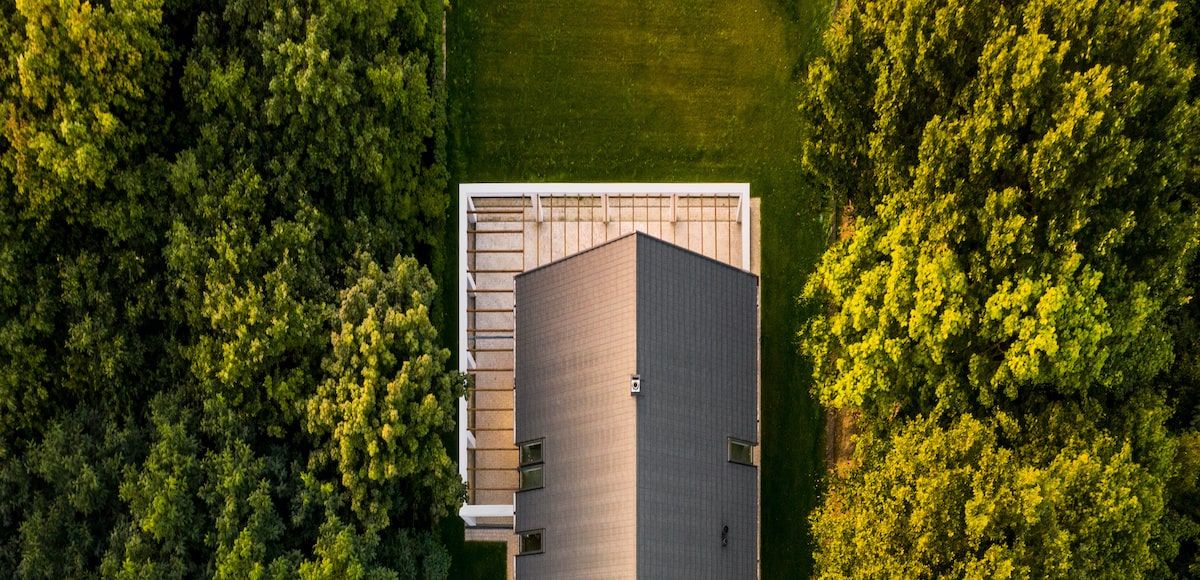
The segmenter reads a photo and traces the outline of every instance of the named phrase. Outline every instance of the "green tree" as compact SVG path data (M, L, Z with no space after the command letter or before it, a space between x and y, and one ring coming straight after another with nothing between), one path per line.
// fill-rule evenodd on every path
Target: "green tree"
M812 518L818 548L816 558L822 574L850 576L931 577L936 576L985 578L1091 576L1132 578L1162 568L1152 547L1159 539L1164 506L1161 465L1148 466L1137 461L1127 434L1098 430L1089 414L1098 410L1057 406L1024 426L1006 413L984 421L965 414L943 428L936 419L916 418L890 438L877 439L868 434L855 451L863 465L834 485ZM1158 439L1139 443L1173 448L1161 429Z
M864 0L842 6L825 37L828 54L811 65L800 111L814 128L805 148L806 166L835 202L850 207L854 218L844 240L831 246L807 284L804 298L826 306L801 334L803 351L814 359L815 393L826 406L862 410L865 429L856 470L831 478L824 505L812 516L824 572L845 572L855 559L871 567L891 563L911 575L1059 575L1081 571L1121 576L1178 572L1179 542L1196 532L1178 504L1195 473L1191 441L1166 429L1178 394L1164 375L1178 362L1176 345L1189 340L1178 318L1192 293L1187 274L1197 243L1196 187L1200 112L1188 93L1194 71L1171 40L1174 5L1149 2L1031 0L1020 2Z
M240 506L218 521L218 573L287 569L303 559L307 573L404 573L398 552L417 562L439 562L445 554L420 538L461 499L461 486L439 437L451 428L451 407L461 388L430 321L434 288L431 276L412 259L400 260L386 273L374 264L412 253L432 261L447 202L445 172L441 164L441 99L434 84L440 30L430 25L442 6L434 2L283 2L270 6L247 1L200 13L180 84L198 138L171 166L170 186L187 209L171 225L166 253L175 288L175 312L188 326L178 345L207 411L201 430L220 445L211 449L254 469L257 480L215 485L224 504ZM290 513L282 534L274 521Z
M805 293L832 306L812 323L804 345L816 362L817 393L826 405L861 407L873 417L926 412L941 407L962 411L1028 404L1059 396L1124 396L1153 379L1172 362L1173 342L1168 316L1186 299L1185 268L1196 247L1197 227L1190 167L1197 154L1197 111L1186 95L1192 71L1182 66L1168 39L1171 5L1111 2L929 2L892 0L850 4L826 35L831 55L812 65L803 109L811 114L819 135L807 146L812 171L828 184L870 183L850 192L865 196L853 235L827 252ZM836 153L857 148L867 157L836 163ZM861 94L858 104L833 105L834 95Z
M448 200L443 160L444 118L440 72L442 3L435 0L207 2L146 0L103 2L22 0L0 6L0 387L0 576L153 576L288 577L359 571L390 577L446 577L448 558L433 532L461 498L462 485L440 440L449 430L462 384L430 321L436 289L426 266L441 267L440 239Z
M195 572L206 559L201 554L204 531L211 526L198 495L204 476L200 459L201 447L195 432L196 423L192 414L173 397L159 395L151 404L151 420L154 432L149 453L140 469L130 465L120 489L121 498L129 504L130 520L116 529L115 536L125 540L112 546L104 562L104 576L127 578L142 578L179 577Z
M1200 442L1200 256L1191 263L1188 285L1191 298L1175 318L1176 344L1175 360L1166 381L1171 387L1176 409L1170 422L1180 435L1180 474L1173 482L1172 509L1179 517L1178 528L1184 540L1174 568L1183 575L1200 576ZM1194 68L1200 62L1200 3L1195 0L1181 0L1174 29L1176 40ZM1190 86L1192 99L1200 99L1200 75L1195 75ZM1200 180L1200 160L1194 160L1192 167L1193 183Z
M1174 25L1175 39L1185 54L1189 56L1194 65L1200 58L1200 3L1195 0L1177 0L1177 17ZM1191 88L1193 97L1200 96L1200 78L1194 77Z
M14 459L0 462L0 518L4 519L8 532L14 533L10 550L0 561L0 568L24 577L81 577L94 573L96 564L104 553L114 525L127 511L118 493L127 465L145 456L145 443L141 431L132 427L118 428L100 411L80 409L55 418L42 434L42 439L33 443Z
M125 2L109 7L32 0L3 8L3 78L4 146L0 162L4 190L0 235L0 309L0 345L6 365L0 376L0 435L35 425L64 400L59 391L105 406L126 405L143 393L137 386L149 362L161 352L161 335L150 330L161 325L160 239L167 201L160 186L166 164L160 156L167 51L159 2Z
M261 2L236 2L198 16L195 37L180 83L199 139L172 166L171 185L190 208L172 227L168 252L183 316L197 332L185 340L186 355L204 390L225 396L233 406L280 427L298 419L308 393L320 374L320 354L327 346L320 330L328 323L348 264L359 249L383 262L401 253L432 257L447 203L445 171L439 162L441 139L437 100L429 83L438 40L427 13L436 3L384 2L284 2L269 7Z
M170 201L163 186L168 161L170 116L165 113L171 43L159 1L132 1L96 6L84 3L31 0L0 5L0 238L0 481L0 569L28 576L67 577L94 571L123 512L117 490L125 466L145 457L144 430L136 416L173 367L166 353L170 323L164 316L162 234Z
M425 522L445 515L464 500L461 480L439 437L454 424L455 402L466 390L460 374L446 371L450 353L437 345L437 333L429 319L428 300L437 290L430 275L411 258L398 258L386 273L365 255L360 256L359 277L354 285L343 292L332 341L333 353L326 361L327 378L307 403L306 429L322 441L311 457L314 467L334 466L356 517L370 530L386 527L397 504L422 507L429 511L409 516Z

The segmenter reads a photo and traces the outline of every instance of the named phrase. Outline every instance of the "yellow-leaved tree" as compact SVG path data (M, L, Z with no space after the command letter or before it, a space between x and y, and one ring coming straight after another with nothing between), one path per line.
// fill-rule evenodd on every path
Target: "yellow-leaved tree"
M831 479L824 506L814 516L819 568L830 574L893 557L898 568L920 574L1057 574L1066 569L1124 576L1166 571L1184 534L1164 506L1179 472L1161 453L1174 453L1175 440L1163 427L1172 400L1160 377L1174 360L1174 315L1188 299L1186 267L1196 251L1196 163L1200 115L1187 90L1194 73L1171 41L1174 5L1146 1L1072 0L983 1L863 0L842 5L824 39L828 54L811 65L801 108L814 130L804 152L809 173L854 214L853 233L825 253L803 296L824 306L802 333L803 351L814 360L816 396L828 407L861 411L865 430L858 473ZM1063 518L1058 512L1114 493L1126 485L1139 509L1117 509L1109 519ZM1058 526L1040 525L1041 512L1008 501L1015 488L1072 490L1047 500ZM923 491L919 479L955 469L975 486L998 477L1002 485ZM1038 420L1062 403L1086 408L1090 428ZM970 534L977 516L990 510L1003 515L996 533ZM917 534L929 513L948 518L943 531ZM1065 468L1083 459L1097 463L1105 477ZM966 428L981 433L977 447L963 449ZM877 521L895 534L861 528L863 521ZM896 495L863 502L869 491ZM1102 524L1105 538L1083 528ZM1003 457L1003 469L983 460ZM987 568L960 567L976 560Z

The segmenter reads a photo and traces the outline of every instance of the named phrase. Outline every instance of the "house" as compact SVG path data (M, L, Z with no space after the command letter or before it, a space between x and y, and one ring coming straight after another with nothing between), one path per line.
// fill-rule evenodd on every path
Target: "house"
M643 233L632 233L515 276L515 434L519 461L514 530L518 538L515 571L518 578L756 578L758 559L757 375L758 371L757 276Z
M466 541L507 542L510 564L517 547L513 530L514 496L518 486L518 460L513 427L515 423L514 362L514 275L567 257L638 230L738 268L757 273L759 200L751 198L747 183L464 183L459 186L458 215L459 228L458 365L473 386L458 403L458 466L468 494L458 513L466 525Z

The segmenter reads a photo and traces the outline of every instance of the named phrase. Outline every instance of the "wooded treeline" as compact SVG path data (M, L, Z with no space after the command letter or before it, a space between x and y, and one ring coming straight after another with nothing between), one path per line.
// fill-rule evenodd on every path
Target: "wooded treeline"
M123 577L445 577L449 558L434 535L436 521L456 508L464 490L444 444L463 385L431 322L436 274L442 266L441 236L447 208L441 2L436 0L234 0L116 0L101 2L20 0L0 6L0 496L0 570L26 577L118 576Z
M853 215L846 237L826 252L804 295L822 311L800 335L815 368L815 393L827 407L861 414L855 457L828 476L823 503L811 518L822 574L913 577L1123 577L1200 576L1200 430L1200 319L1197 197L1200 172L1200 110L1197 106L1195 3L1101 0L967 1L882 0L845 2L825 37L827 55L810 66L801 109L814 131L806 147L806 165L837 205Z

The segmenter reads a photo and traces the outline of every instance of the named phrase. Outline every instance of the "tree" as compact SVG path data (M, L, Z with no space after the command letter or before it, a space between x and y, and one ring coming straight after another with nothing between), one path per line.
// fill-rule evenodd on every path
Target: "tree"
M800 111L814 128L804 158L813 178L853 212L852 232L828 250L806 287L804 298L825 306L802 333L802 350L814 359L815 393L826 406L862 410L865 424L856 471L831 478L823 506L812 516L823 570L835 574L854 562L893 565L913 575L1051 575L1080 571L1119 575L1178 573L1195 525L1179 506L1196 474L1191 440L1166 428L1177 393L1163 373L1177 367L1177 345L1189 340L1177 317L1192 295L1186 268L1196 257L1197 105L1188 95L1194 71L1170 40L1174 5L1146 2L1030 0L1022 2L863 0L842 7L825 37L828 54L811 65Z
M429 319L435 293L431 276L413 260L397 260L387 273L374 264L412 252L431 261L447 204L445 170L441 163L441 101L432 84L440 43L430 17L442 8L433 2L284 2L269 7L257 2L234 2L218 12L201 12L180 84L199 138L172 164L171 187L188 208L171 226L166 252L175 285L176 311L189 328L179 345L195 387L206 402L209 425L202 427L223 453L254 465L277 466L260 472L260 483L224 500L247 504L236 517L216 524L230 529L216 548L228 573L289 566L315 552L324 564L305 561L300 570L387 571L399 563L382 555L406 553L413 562L438 561L441 553L422 539L460 500L462 486L438 437L451 429L450 408L462 387ZM292 504L286 533L276 533L271 505Z
M1135 460L1133 446L1123 434L1098 430L1081 409L1057 406L1035 422L1042 432L1024 433L1025 426L1006 414L983 420L964 414L943 428L935 418L918 418L898 430L894 437L879 440L868 434L855 451L863 466L835 484L812 518L817 546L816 563L824 575L911 577L1049 577L1073 575L1104 577L1134 577L1162 569L1152 547L1158 539L1164 506L1161 465L1148 466ZM1168 438L1142 443L1172 447Z
M1177 525L1184 540L1173 568L1182 575L1200 576L1200 256L1191 263L1188 284L1190 299L1174 319L1177 339L1175 359L1166 379L1174 399L1175 412L1170 423L1180 436L1179 457L1180 475L1172 481L1172 512L1179 515ZM1182 0L1179 4L1174 30L1176 41L1194 68L1200 61L1200 4L1195 0ZM1193 77L1190 94L1194 100L1200 98L1200 74ZM1200 175L1200 160L1194 160L1191 168L1194 183Z
M816 361L817 393L826 405L861 406L872 416L925 413L941 406L963 411L1027 404L1058 396L1124 396L1155 378L1172 360L1172 333L1166 318L1185 300L1185 265L1194 253L1198 231L1189 166L1196 157L1197 110L1186 97L1192 70L1181 66L1165 32L1173 18L1170 6L1108 2L925 2L892 0L849 5L826 36L831 55L812 65L804 108L813 118L818 135L807 147L810 169L826 183L843 184L863 200L853 236L829 250L806 288L806 297L832 305L829 314L816 318L805 337L805 349ZM831 102L858 93L855 103Z
M452 428L453 406L463 387L430 320L436 289L427 266L440 267L439 239L447 208L439 1L210 2L134 0L105 3L24 1L0 7L0 255L0 570L24 576L154 576L287 577L356 571L390 577L446 577L448 556L436 539L437 522L460 502L463 487L440 439Z
M219 12L202 12L197 19L195 38L180 84L199 138L172 166L171 185L190 210L173 223L167 250L183 316L197 332L184 338L186 355L202 387L267 422L290 423L299 417L308 390L316 382L326 341L318 330L328 323L348 265L359 249L386 263L400 253L432 256L447 204L445 170L438 160L442 132L430 83L433 63L428 55L440 50L427 10L441 5L403 2L279 2L274 6L252 1L232 3Z
M388 272L382 271L367 255L360 255L359 277L355 285L344 291L332 339L333 351L325 366L329 376L307 402L306 429L321 440L311 458L314 467L334 466L355 516L369 529L383 529L395 515L397 504L406 505L412 518L426 523L446 514L464 501L462 482L439 437L453 426L457 398L465 394L465 384L458 373L446 371L450 353L437 345L437 333L429 319L428 300L436 288L429 274L412 259L397 258Z
M0 376L0 434L8 435L41 422L43 412L54 411L58 390L99 403L126 403L138 393L129 380L161 349L161 338L146 328L159 325L161 259L154 256L167 200L155 183L164 175L166 163L159 155L167 43L160 26L161 8L157 2L128 2L107 8L35 0L4 9L3 100L3 212L0 305L4 310L1 347L8 365Z
M164 318L161 237L170 201L161 185L166 174L170 117L164 109L171 42L163 23L160 1L117 2L110 6L33 0L0 6L0 200L0 481L0 569L26 575L71 576L95 569L121 511L117 490L124 466L145 454L141 426L132 418L173 368L166 354L169 322Z
M1194 65L1200 58L1200 3L1195 0L1178 0L1177 5L1177 17L1174 24L1175 39L1184 53L1189 57ZM1191 87L1193 97L1200 96L1200 78L1194 77Z

